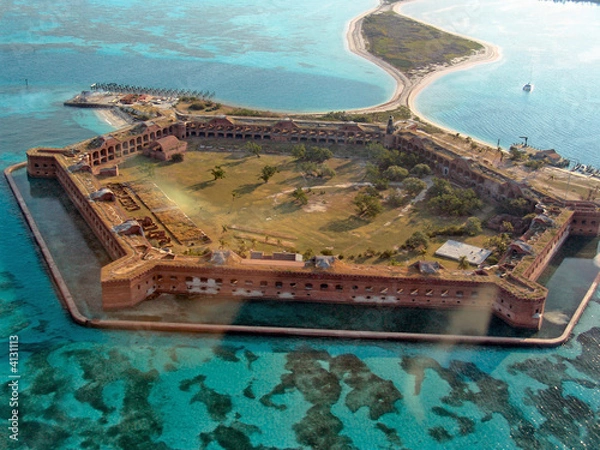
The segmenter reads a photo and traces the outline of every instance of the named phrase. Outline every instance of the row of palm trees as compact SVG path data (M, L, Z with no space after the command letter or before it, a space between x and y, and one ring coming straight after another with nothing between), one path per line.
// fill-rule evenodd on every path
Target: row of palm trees
M95 83L90 86L90 88L95 91L104 91L131 94L144 94L156 96L171 97L192 97L204 100L212 100L215 96L215 92L195 90L179 89L154 88L124 84L112 83Z

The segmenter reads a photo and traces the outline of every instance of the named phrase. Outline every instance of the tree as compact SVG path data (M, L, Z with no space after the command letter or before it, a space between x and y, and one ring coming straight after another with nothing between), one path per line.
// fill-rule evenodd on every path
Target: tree
M483 246L489 249L493 249L493 254L498 258L506 251L511 240L510 235L506 233L502 233L491 237L484 242Z
M291 195L294 199L297 202L301 205L306 205L308 202L308 197L305 191L300 187L297 188L297 189L293 191Z
M409 174L408 170L402 167L396 165L392 165L385 170L382 175L388 180L394 182L400 182L407 178Z
M464 227L464 231L468 234L472 236L474 236L482 232L482 226L481 221L479 218L475 217L469 217L465 223Z
M310 177L317 176L318 170L318 166L317 164L313 162L303 161L298 164L298 168L304 175L305 176Z
M442 214L458 216L464 216L470 211L481 207L482 203L475 193L472 189L452 189L451 192L431 198L428 202L428 206L438 213Z
M303 260L306 261L310 259L314 256L314 251L310 248L303 253Z
M415 196L428 186L424 181L423 181L413 177L409 177L404 180L403 185L404 189L406 190L409 195Z
M388 196L386 201L389 206L393 208L397 208L398 207L403 206L408 203L408 199L401 194L401 193L396 190L393 190Z
M444 179L438 178L433 178L433 184L429 189L427 195L428 199L439 196L445 194L453 193L453 189L449 181Z
M218 180L216 179L221 179L225 178L225 173L224 169L220 166L216 166L210 170L211 173L214 178L213 182L214 181Z
M383 211L383 207L380 201L377 197L363 193L358 193L352 202L354 205L358 215L360 217L374 218Z
M513 224L509 221L503 221L502 224L502 229L507 233L511 234L514 232L514 228Z
M404 247L413 250L420 248L427 248L429 244L429 239L426 234L421 231L416 231L404 242Z
M320 164L333 157L333 153L329 149L320 147L314 146L306 150L305 159L315 162Z
M380 171L379 167L371 163L367 163L365 170L365 179L370 182L373 183L381 177Z
M320 178L333 178L336 174L335 170L327 166L323 165L322 165L318 167L317 172L317 176Z
M524 151L518 149L517 147L511 146L509 150L510 156L510 160L513 161L521 161L527 158L527 153Z
M410 172L413 175L419 178L429 175L432 173L431 168L426 164L422 163L414 166Z
M544 166L544 161L540 160L529 160L524 164L525 166L533 171L537 170Z
M258 178L262 180L266 183L279 171L277 167L268 165L267 165L262 168L261 173Z
M306 153L306 149L304 145L302 144L296 144L292 149L292 156L294 156L298 161L302 161L305 159Z
M262 150L262 146L256 143L251 141L247 141L245 145L246 150L259 158L260 158L260 154Z
M520 197L521 198L508 199L504 200L500 205L501 209L508 214L517 216L521 217L531 212L531 207L528 201L524 198Z

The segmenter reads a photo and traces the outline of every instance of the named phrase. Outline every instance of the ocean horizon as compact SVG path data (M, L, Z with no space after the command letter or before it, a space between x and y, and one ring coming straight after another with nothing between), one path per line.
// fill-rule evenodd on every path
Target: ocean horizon
M310 449L577 449L600 448L600 326L600 296L596 293L567 344L554 349L483 347L349 340L190 335L141 331L104 331L75 326L62 306L19 209L3 177L0 186L0 286L1 373L0 416L4 422L0 448L17 449ZM378 1L289 2L266 0L220 2L183 0L179 2L93 0L44 2L6 1L0 19L0 163L3 169L25 159L25 150L37 146L63 146L113 130L92 111L63 107L63 102L96 81L215 91L219 101L253 108L327 111L371 106L388 100L395 88L393 79L381 69L346 50L345 28L352 18L377 5ZM504 87L491 88L493 63L446 76L426 88L418 99L418 109L427 118L476 137L496 141L495 128L486 135L478 121L469 129L464 111L474 107L483 84L487 91L512 92L524 106L543 109L549 95L541 62L534 67L535 90L527 98L520 89L529 75L529 64ZM406 4L434 23L440 15L462 33L489 40L476 32L489 21L487 6L500 4L492 0L471 2L466 10L454 4L445 9L420 0ZM593 144L597 91L583 83L570 98L565 114L574 114L589 127L565 128L571 121L561 117L559 129ZM69 222L52 231L58 245L84 232L71 205L42 186L30 185L30 194L44 202L45 208L67 214ZM551 282L567 295L585 288L579 285L582 260L568 256L556 269ZM10 429L14 391L9 376L18 374L18 441ZM543 146L550 114L516 135L538 128L540 135L531 134L533 145ZM593 150L568 150L549 143L565 156L596 164ZM583 25L597 13L586 4L571 4L561 11L576 11ZM540 7L532 1L506 0L504 8L530 13ZM80 237L79 255L98 255L97 243ZM510 123L514 112L499 107L493 121ZM18 364L8 355L13 335L18 338ZM593 74L572 73L573 79L588 80ZM436 94L444 106L436 108L429 96ZM511 64L508 49L499 64ZM527 116L535 117L539 109L527 109ZM447 109L457 116L448 119L442 113Z

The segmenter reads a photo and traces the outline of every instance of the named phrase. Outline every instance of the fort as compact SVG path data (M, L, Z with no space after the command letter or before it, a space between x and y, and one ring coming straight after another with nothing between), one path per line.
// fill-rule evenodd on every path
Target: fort
M263 118L180 116L176 120L164 118L146 122L64 148L35 148L27 151L27 170L29 177L56 178L114 262L102 267L101 278L103 309L110 310L132 307L159 294L204 295L228 298L235 297L272 300L390 306L400 308L456 309L490 312L515 328L534 329L541 328L548 291L536 281L569 235L597 236L600 223L600 209L595 202L563 200L545 197L530 186L511 179L488 165L463 156L410 126L397 130L391 118L387 126L342 122L315 122L275 118ZM256 251L250 258L242 258L232 250L214 249L199 257L151 246L150 236L164 244L174 239L182 248L210 243L212 238L192 223L175 228L159 216L135 218L136 201L125 186L102 184L104 175L118 173L118 166L133 155L143 154L164 161L187 150L186 140L193 137L220 139L344 144L350 142L363 145L373 142L412 153L430 165L436 175L460 186L473 188L481 197L491 202L523 197L536 217L523 235L511 243L497 265L486 270L447 270L436 263L421 261L408 267L351 264L332 257L318 256L304 262L299 255L281 253L268 256ZM179 212L175 204L166 209ZM160 231L155 222L164 226Z

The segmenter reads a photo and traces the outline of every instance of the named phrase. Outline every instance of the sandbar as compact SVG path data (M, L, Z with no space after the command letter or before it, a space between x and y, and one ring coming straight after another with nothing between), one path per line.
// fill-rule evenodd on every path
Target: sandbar
M390 5L381 2L378 6L353 19L348 26L347 37L348 47L350 51L374 63L389 73L396 81L397 85L394 93L390 100L382 104L370 107L353 110L353 112L363 112L367 113L380 112L396 109L401 106L408 106L414 115L419 115L415 101L420 92L432 82L442 76L454 71L469 69L476 65L493 62L501 59L501 53L498 47L486 42L467 36L440 30L478 43L482 45L483 50L465 58L451 65L443 65L433 68L427 73L422 76L414 76L409 78L397 68L375 56L368 51L362 32L362 22L367 15L393 10L396 13L431 27L432 25L402 14L402 8L407 2L397 3ZM445 128L449 132L453 131Z

